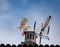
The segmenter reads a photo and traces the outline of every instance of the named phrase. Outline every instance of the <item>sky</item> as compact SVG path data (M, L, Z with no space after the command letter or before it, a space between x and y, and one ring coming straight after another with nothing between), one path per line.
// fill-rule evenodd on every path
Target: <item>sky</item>
M60 36L59 38L60 34L60 12L59 14L60 10L60 0L0 0L0 45L2 43L7 44L8 44L8 43L12 45L13 44L17 44L15 45L22 44L20 43L24 41L24 35L23 37L21 33L23 32L18 29L17 28L17 27L20 23L23 17L27 18L28 19L27 26L28 24L31 28L28 30L33 30L33 26L35 21L37 22L36 31L38 34L40 32L41 24L41 23L45 23L47 17L50 16L52 17L49 24L50 26L50 31L48 37L49 35L50 40L42 39L42 43L43 45L47 44L51 45L52 44L56 45L59 44L60 46ZM39 46L39 36L36 40L36 42Z

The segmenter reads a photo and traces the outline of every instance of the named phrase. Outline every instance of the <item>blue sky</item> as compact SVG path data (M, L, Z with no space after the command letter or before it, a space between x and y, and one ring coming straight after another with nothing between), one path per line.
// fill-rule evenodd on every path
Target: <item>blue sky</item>
M49 35L48 35L50 39L49 41L44 39L42 39L42 43L43 45L46 44L50 44L48 45L55 44L53 45L59 44L60 46L60 36L59 38L60 34L60 12L59 14L60 10L60 0L0 0L0 45L1 43L8 44L6 43L12 44L16 44L17 45L21 43L21 41L24 41L24 35L23 37L21 33L23 32L18 29L17 28L17 27L20 23L23 17L26 17L28 20L27 24L32 27L31 28L31 29L28 30L33 30L33 25L35 20L37 22L37 26L39 23L39 27L35 29L38 30L39 30L42 22L43 23L44 23L47 17L50 15L52 16L52 18L49 24L51 28L50 31ZM36 41L37 43L38 45L39 43L39 39L38 37ZM39 31L35 31L38 32L39 34Z

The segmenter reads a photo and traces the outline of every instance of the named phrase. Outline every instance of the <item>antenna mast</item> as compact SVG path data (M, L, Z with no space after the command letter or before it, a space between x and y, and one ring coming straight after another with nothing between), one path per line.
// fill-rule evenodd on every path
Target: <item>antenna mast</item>
M33 30L35 31L36 24L36 20L34 23L34 27Z
M43 27L43 23L41 27L40 38L40 43L41 45L42 34L43 36L42 32L44 32L45 28L48 26L48 31L47 36L49 34L50 26L49 27L48 25L50 20L51 18L51 16L48 16L44 25Z
M41 46L41 42L42 34L42 30L40 33L40 44ZM42 22L41 29L43 27L43 23Z

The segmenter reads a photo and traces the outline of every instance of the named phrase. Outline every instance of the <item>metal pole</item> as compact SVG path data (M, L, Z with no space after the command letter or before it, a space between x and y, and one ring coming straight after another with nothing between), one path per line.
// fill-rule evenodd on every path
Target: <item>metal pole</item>
M40 44L41 46L41 42L42 34L42 30L41 30L40 35ZM42 29L43 28L43 24L42 22L41 28Z
M33 30L35 31L36 23L36 21L35 21Z
M40 44L41 46L41 42L42 32L40 32Z

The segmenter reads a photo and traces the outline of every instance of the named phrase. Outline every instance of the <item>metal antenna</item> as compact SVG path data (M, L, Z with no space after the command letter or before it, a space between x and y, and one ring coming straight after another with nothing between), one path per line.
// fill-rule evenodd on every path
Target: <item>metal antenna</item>
M40 33L40 46L41 44L41 39L42 35L41 37L42 33L41 31Z
M50 30L50 26L48 26L48 30L47 35L48 35Z
M40 44L41 46L41 42L42 34L42 30L40 33ZM43 24L42 22L41 29L43 28Z
M36 21L35 21L33 30L35 31L36 23Z

